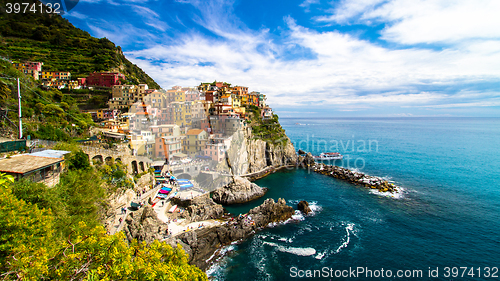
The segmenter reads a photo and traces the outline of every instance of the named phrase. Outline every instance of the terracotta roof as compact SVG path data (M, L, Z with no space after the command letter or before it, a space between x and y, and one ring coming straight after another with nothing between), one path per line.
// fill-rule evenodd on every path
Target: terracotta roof
M188 131L186 135L198 135L204 131L205 130L197 129L192 129Z
M52 166L65 160L61 158L53 158L36 156L26 155L21 155L8 158L0 159L0 172L6 172L10 173L23 174L46 167Z

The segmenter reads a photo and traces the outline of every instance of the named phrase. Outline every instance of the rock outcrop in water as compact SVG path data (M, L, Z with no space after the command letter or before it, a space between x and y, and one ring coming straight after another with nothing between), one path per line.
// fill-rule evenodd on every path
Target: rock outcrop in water
M210 265L210 257L213 257L217 250L223 246L231 244L231 242L240 240L246 238L257 230L266 226L271 223L284 221L290 218L294 213L294 209L286 204L285 199L280 199L276 202L272 199L267 199L263 204L251 210L245 215L227 221L222 225L200 229L183 233L173 238L168 239L167 242L172 245L181 244L190 255L190 263L195 265L204 270Z
M309 206L309 203L306 201L300 201L298 204L298 210L305 214L307 214L311 212L312 211Z
M214 191L212 198L216 203L227 205L248 202L263 196L267 190L261 187L256 184L250 182L248 179L240 177L235 177L233 182L230 183L225 186Z
M397 192L397 186L379 177L371 176L364 174L364 173L352 171L343 167L327 165L320 163L314 166L313 169L316 172L325 175L344 180L351 183L364 186L368 188L375 189L381 192Z

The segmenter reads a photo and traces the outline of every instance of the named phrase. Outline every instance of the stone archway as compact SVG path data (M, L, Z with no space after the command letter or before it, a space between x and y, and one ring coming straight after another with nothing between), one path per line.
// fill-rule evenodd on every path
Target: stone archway
M115 160L116 162L120 162L121 163L122 162L121 158L116 158Z
M110 156L109 156L105 158L105 163L109 165L110 164L113 162L113 158Z
M190 180L192 179L191 175L187 174L188 173L184 173L177 176L178 179L186 179Z
M138 168L137 161L136 162L135 160L131 162L132 169L132 173L135 174L139 173L138 172Z
M92 158L92 162L95 164L101 164L103 163L103 159L102 155L96 155Z
M142 173L143 172L145 171L144 165L144 162L140 161L142 162L139 162L139 167Z

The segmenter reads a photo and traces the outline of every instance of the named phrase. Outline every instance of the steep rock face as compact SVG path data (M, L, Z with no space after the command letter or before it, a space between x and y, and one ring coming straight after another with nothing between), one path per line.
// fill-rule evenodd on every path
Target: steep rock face
M270 223L283 221L291 218L294 212L293 208L286 205L285 199L279 199L277 203L272 199L267 199L263 204L253 209L245 216L241 216L229 221L224 225L200 229L183 233L167 242L175 246L178 242L186 251L191 253L190 258L190 263L194 264L204 270L210 265L208 260L221 246L228 245L232 242L246 238L260 228L267 226Z
M145 242L150 243L156 240L163 240L168 233L168 225L159 220L156 213L153 208L149 206L145 206L137 211L131 213L127 216L123 230L125 233L128 240L131 241L136 238L139 241L147 241Z
M248 179L240 177L235 177L234 181L221 188L214 191L212 199L217 203L227 205L247 202L263 196L267 190L261 187L256 184L250 182Z
M251 127L246 129L238 131L233 135L230 148L227 152L229 160L229 164L233 175L243 175L248 173L252 173L260 171L270 166L277 167L288 165L294 165L298 159L292 143L288 138L275 143L267 143L264 141L259 139L255 139L251 131ZM229 170L225 162L224 164L227 170Z
M221 205L214 202L209 196L209 194L204 194L206 195L198 196L191 200L183 200L176 198L172 198L172 203L185 208L187 212L183 212L181 216L188 221L192 222L213 219L218 219L222 217L224 213L224 209Z

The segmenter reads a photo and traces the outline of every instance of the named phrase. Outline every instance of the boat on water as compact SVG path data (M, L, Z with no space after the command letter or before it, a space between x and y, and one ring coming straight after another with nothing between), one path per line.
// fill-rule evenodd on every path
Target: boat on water
M327 153L322 153L318 156L314 156L312 157L316 160L339 160L343 159L343 155L337 152L325 152Z

